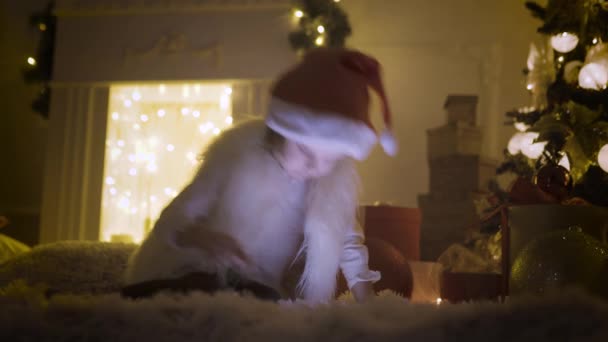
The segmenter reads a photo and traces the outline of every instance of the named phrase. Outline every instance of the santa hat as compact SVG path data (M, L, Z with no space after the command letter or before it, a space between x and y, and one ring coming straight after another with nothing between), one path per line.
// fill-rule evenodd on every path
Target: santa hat
M380 144L388 155L394 156L397 151L397 142L391 131L391 114L381 78L379 63L373 58L357 51L340 48L318 48L308 53L300 63L279 78L273 87L266 124L270 128L290 140L344 154L359 160L365 159L378 140L378 136L371 122L369 112L369 88L373 89L379 96L381 100L385 128L380 137Z

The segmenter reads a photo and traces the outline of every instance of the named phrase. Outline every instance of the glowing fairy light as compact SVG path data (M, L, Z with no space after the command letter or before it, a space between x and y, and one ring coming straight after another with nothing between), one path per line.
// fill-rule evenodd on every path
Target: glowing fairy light
M132 99L135 101L140 101L142 97L141 93L137 92L139 91L134 91L132 94Z
M128 198L124 197L122 197L117 203L119 208L126 209L128 208L130 204L130 200Z
M220 108L223 110L227 110L229 106L230 102L230 97L227 95L223 95L220 99Z

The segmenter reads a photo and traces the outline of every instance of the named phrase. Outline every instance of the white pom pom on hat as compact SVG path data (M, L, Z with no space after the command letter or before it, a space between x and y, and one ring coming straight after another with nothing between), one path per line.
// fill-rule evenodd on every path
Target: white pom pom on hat
M391 114L386 94L381 79L380 65L375 59L360 52L343 48L317 48L308 53L300 63L279 78L272 89L272 96L266 121L267 126L289 139L294 141L343 153L359 160L365 159L378 141L387 155L396 156L398 149L398 144L391 130L392 122ZM372 124L369 113L369 88L373 89L380 97L385 128L379 138Z

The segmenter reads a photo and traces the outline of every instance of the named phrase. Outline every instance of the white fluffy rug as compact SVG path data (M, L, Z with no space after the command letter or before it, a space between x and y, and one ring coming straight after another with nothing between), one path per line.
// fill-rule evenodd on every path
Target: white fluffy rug
M486 303L450 305L412 304L392 294L385 294L362 306L346 300L314 308L298 303L271 303L224 293L214 296L195 294L187 296L162 296L138 301L125 300L116 295L103 295L95 297L71 296L57 296L47 302L33 295L31 291L12 291L0 296L0 341L291 341L548 341L608 341L608 304L578 293L542 298L520 298L505 304Z
M0 341L197 341L471 341L608 341L608 303L577 292L567 292L540 298L513 298L506 304L484 303L450 305L414 304L388 292L363 306L346 297L327 305L312 308L300 303L285 302L278 304L224 293L213 296L198 294L183 296L160 295L154 298L137 301L123 299L114 292L120 288L120 275L133 246L86 242L66 242L38 247L0 266ZM46 299L47 289L59 295ZM32 286L39 282L45 286Z

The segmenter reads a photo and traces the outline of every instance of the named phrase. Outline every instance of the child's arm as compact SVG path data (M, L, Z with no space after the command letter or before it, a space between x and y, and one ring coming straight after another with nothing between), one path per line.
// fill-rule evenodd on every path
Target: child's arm
M346 280L349 288L358 302L363 302L374 295L373 287L373 283L381 279L380 272L368 270L368 250L364 243L364 235L361 227L358 224L355 228L348 232L344 246L344 250L342 254L340 266Z
M158 235L171 246L175 248L193 248L204 252L206 256L214 259L217 263L234 265L243 267L249 264L249 260L236 240L227 234L209 229L205 226L205 219L208 215L210 209L214 204L221 189L222 179L221 175L212 173L211 166L204 165L192 182L164 209L155 225L153 233Z
M190 184L188 185L163 210L159 218L155 224L153 234L159 234L171 244L177 243L177 233L183 232L194 227L196 223L202 221L209 213L209 209L216 198L219 187L219 179L216 179L208 172L201 170Z

